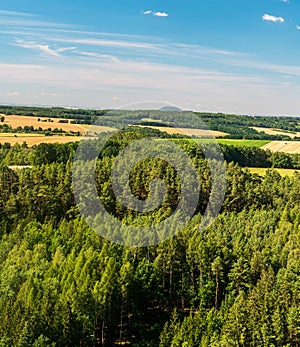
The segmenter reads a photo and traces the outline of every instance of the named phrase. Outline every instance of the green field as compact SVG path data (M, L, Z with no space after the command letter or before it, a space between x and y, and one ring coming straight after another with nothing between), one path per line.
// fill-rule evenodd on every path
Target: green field
M300 170L290 169L279 169L277 168L274 170L278 171L281 176L293 176L295 172L300 172ZM255 173L261 176L264 176L266 174L267 168L249 168L249 169L251 173Z
M255 147L261 147L269 143L271 141L267 140L244 140L226 139L217 139L218 143L228 145L240 146Z
M230 145L237 146L257 147L261 147L267 144L272 141L266 140L251 140L231 139L223 139L219 138L215 140L220 144ZM208 142L212 141L212 140L205 138L196 138L190 139L192 138L187 138L183 140L187 140L194 141L197 143L202 142Z

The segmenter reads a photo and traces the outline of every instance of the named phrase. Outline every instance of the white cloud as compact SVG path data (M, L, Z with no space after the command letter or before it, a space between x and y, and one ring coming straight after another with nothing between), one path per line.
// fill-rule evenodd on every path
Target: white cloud
M296 29L299 30L300 30L300 25L296 25Z
M167 17L169 16L168 13L164 12L157 11L157 12L150 10L146 10L148 11L144 11L143 14L146 15L151 15L151 14L156 17Z
M154 12L153 15L159 17L168 17L168 13L164 12Z
M284 18L279 16L278 17L276 16L270 15L268 14L264 14L262 17L263 20L266 21L270 21L275 23L277 22L282 23L284 22Z

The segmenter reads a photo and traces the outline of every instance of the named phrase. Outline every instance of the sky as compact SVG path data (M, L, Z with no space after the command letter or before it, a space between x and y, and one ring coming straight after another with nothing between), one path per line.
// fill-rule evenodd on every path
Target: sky
M173 105L185 110L264 115L300 115L300 0L188 0L184 1L174 0L72 0L58 1L16 0L0 1L0 104L21 104L109 109L114 108L143 108L158 105Z

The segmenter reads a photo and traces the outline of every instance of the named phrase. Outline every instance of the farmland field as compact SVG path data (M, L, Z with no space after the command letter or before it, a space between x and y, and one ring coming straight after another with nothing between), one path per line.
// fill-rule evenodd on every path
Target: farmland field
M61 129L67 132L84 132L88 129L88 125L80 124L71 124L69 119L69 123L59 123L60 119L56 118L52 118L50 123L47 118L30 116L8 115L2 115L6 118L3 124L7 124L13 128L17 128L19 126L23 127L26 126L32 126L35 128L41 128L44 130L50 129L48 128L54 129L56 128ZM37 120L40 119L40 121Z
M300 141L272 141L261 147L266 150L267 149L273 152L282 152L286 153L295 154L300 153Z
M277 168L274 170L278 171L281 176L293 176L295 172L300 172L300 170L290 169L279 169ZM269 169L267 168L249 168L249 169L251 173L255 173L261 176L265 176L266 172Z
M214 139L220 144L237 146L256 147L261 147L269 143L271 141L267 140L250 140L230 139L221 139L217 138L219 139ZM209 139L192 139L186 138L186 140L192 140L196 142L208 142L211 140Z
M240 146L255 147L261 147L269 143L271 141L267 140L244 140L226 139L217 139L218 143L228 145Z
M216 131L212 131L203 129L185 128L162 127L157 126L153 126L147 125L148 126L140 125L139 126L139 127L143 127L152 128L158 130L162 132L165 132L171 135L176 134L180 134L188 136L205 137L210 136L219 137L228 135L227 133Z
M58 136L60 135L52 136L45 136L37 134L22 134L18 133L16 134L12 133L8 134L1 134L0 132L0 143L8 143L12 145L17 144L15 143L22 144L26 142L28 146L39 145L37 144L44 143L62 143L60 144L79 141L84 137L76 136Z
M279 129L270 128L256 127L250 127L253 129L257 131L258 132L264 132L265 134L272 135L285 135L291 137L289 138L300 137L300 132L295 132L287 131Z

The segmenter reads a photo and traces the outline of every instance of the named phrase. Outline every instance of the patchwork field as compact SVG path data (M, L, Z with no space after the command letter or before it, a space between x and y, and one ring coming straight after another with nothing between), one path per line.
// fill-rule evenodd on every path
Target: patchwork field
M257 131L258 132L263 132L269 135L285 135L291 137L289 138L300 137L300 132L291 132L278 129L269 128L257 127L250 127L253 129Z
M276 169L274 170L278 171L281 176L293 176L297 171L299 174L300 170L290 169ZM267 168L249 168L249 169L251 173L255 173L261 176L264 176L266 174Z

